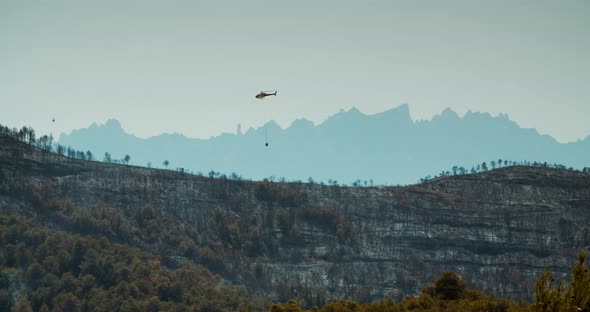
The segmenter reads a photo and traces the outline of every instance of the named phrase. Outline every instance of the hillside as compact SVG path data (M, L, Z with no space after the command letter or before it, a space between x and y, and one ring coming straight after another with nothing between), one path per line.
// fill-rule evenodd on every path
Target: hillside
M190 263L179 264L142 251L126 244L113 243L104 237L98 238L87 235L79 235L39 224L37 220L5 212L0 217L0 273L0 311L197 311L236 311L240 310L263 311L268 302L250 295L245 288L224 285L222 279L201 266Z
M572 143L560 143L548 135L541 135L536 130L522 128L505 115L493 116L487 113L469 112L461 117L449 108L429 120L413 121L407 104L373 115L366 115L355 108L337 113L316 126L310 120L298 119L284 130L272 121L257 129L251 128L244 132L229 133L207 139L192 139L179 134L164 134L148 138L139 138L125 131L119 121L111 119L101 126L96 124L60 136L59 143L76 149L92 151L98 159L102 159L106 151L116 159L121 159L128 154L132 163L144 166L149 162L155 167L163 167L163 160L168 160L172 168L182 167L194 172L208 173L212 170L227 174L235 172L245 177L259 180L272 176L305 181L310 177L317 181L337 180L341 183L350 184L358 179L365 181L373 180L374 184L414 184L427 175L437 174L454 166L462 166L469 169L485 160L498 159L518 161L526 160L561 164L580 169L589 165L587 161L590 151L590 138ZM264 146L266 133L269 137L269 147Z
M224 285L244 285L251 291L278 301L298 298L307 305L321 304L330 299L341 298L369 301L418 293L421 288L431 283L444 271L455 271L470 285L506 298L532 299L536 279L545 266L563 278L569 274L572 261L579 250L590 246L590 175L573 171L521 166L507 167L473 175L450 176L407 187L345 187L298 183L257 182L207 178L174 171L111 164L73 159L45 152L0 135L0 209L5 213L21 215L48 228L97 237L106 236L110 241L137 247L143 252L159 256L166 263L197 263L222 276Z

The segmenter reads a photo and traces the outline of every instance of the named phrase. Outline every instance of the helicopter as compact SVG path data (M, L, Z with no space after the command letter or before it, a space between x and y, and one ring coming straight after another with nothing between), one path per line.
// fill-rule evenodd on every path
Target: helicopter
M275 90L274 93L272 93L269 91L260 91L260 93L255 96L255 98L260 99L262 99L268 96L274 95L275 97L277 94L277 90Z
M254 97L257 99L263 100L266 97L271 95L276 96L277 94L277 89L276 91L275 89L273 94L272 91L259 91L261 92ZM268 139L268 131L265 126L265 135L266 139L265 146L267 147L269 146Z

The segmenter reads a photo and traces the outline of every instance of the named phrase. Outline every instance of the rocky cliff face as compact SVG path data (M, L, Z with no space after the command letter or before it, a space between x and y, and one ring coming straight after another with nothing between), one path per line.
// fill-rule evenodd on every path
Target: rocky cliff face
M532 299L535 278L546 267L565 278L578 251L590 245L590 174L544 168L509 167L478 174L447 177L408 187L346 187L293 183L252 182L208 178L170 171L75 160L43 152L5 137L0 137L0 208L42 217L28 196L31 189L50 188L55 197L66 199L84 209L91 210L106 206L119 212L131 225L147 232L156 233L155 237L139 236L132 243L173 259L200 262L225 276L227 283L243 284L278 299L298 297L310 305L334 298L353 298L357 300L372 300L416 293L445 270L456 271L472 285L502 297ZM146 209L155 214L152 219L162 220L159 227L143 221ZM56 221L47 219L51 226L60 226Z

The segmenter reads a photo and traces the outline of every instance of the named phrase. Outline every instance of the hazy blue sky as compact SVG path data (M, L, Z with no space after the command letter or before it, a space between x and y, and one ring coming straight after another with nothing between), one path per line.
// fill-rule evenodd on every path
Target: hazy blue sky
M31 125L40 131L68 131L113 117L119 119L127 131L143 137L166 132L179 132L192 137L207 137L223 132L233 132L239 122L245 129L275 118L283 127L299 116L319 122L340 109L355 106L365 113L374 113L405 103L409 103L413 119L428 119L448 106L462 114L468 110L506 113L523 127L533 127L562 141L572 141L590 135L590 1L392 1L306 1L272 1L86 0L0 0L0 123L12 125ZM260 89L279 89L278 96L262 103L253 97ZM49 121L53 116L58 120L54 126Z

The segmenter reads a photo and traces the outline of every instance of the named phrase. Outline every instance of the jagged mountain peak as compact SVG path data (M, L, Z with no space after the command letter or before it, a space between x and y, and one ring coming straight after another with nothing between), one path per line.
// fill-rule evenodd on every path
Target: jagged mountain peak
M123 131L121 124L118 120L114 118L110 118L105 122L104 127L110 129L115 130L119 130Z
M299 119L295 119L287 129L295 129L308 128L312 128L316 125L313 122L305 118L297 118Z
M468 167L489 159L526 160L554 163L580 168L587 166L587 156L590 152L590 140L562 144L547 136L542 136L534 130L521 128L504 114L494 117L487 113L469 111L462 118L449 107L430 120L414 122L410 116L409 105L403 104L377 114L366 114L355 108L343 110L317 125L306 119L297 119L288 127L282 128L274 121L270 121L259 127L250 128L241 135L220 135L205 139L193 139L178 135L162 135L144 139L125 133L119 122L113 119L99 126L73 131L71 135L60 137L60 143L81 150L90 150L96 154L131 155L135 164L158 163L166 159L181 167L197 171L237 172L248 178L261 178L273 176L304 180L311 176L317 180L335 179L349 183L358 179L372 179L377 183L407 184L415 182L427 175L449 169L454 165ZM266 138L272 141L271 148L264 148Z
M457 113L449 107L448 107L444 109L439 116L442 118L447 119L458 119L459 117Z
M362 113L357 107L353 106L352 108L347 111L348 114L357 115L366 115Z
M322 125L331 123L335 121L348 120L360 118L366 116L365 114L361 112L358 108L354 107L350 108L352 109L347 110L341 109L335 114L329 117L323 122L319 125L321 126Z
M391 113L395 112L397 115L410 118L410 109L408 104L406 103L405 103L398 105L398 106L385 111L381 114L386 113Z
M480 118L491 119L493 118L491 114L487 112L483 112L468 110L464 116L463 118Z
M384 120L394 122L398 122L413 123L410 113L409 106L408 104L402 104L398 106L369 116L374 120Z
M267 122L260 128L264 129L271 130L282 130L282 129L279 124L275 121L273 120L271 120Z

